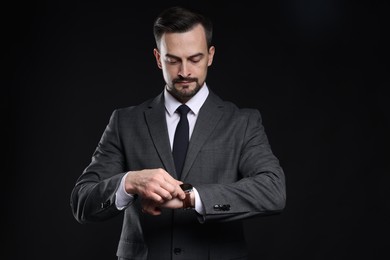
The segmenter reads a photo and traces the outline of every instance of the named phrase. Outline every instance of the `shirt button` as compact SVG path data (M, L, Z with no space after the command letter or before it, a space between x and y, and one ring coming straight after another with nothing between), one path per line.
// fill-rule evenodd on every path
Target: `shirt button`
M174 254L177 255L181 254L182 250L181 248L174 248Z

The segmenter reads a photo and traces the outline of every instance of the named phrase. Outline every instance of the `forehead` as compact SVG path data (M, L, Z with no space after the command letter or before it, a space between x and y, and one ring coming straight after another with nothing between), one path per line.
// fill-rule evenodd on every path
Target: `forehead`
M195 52L203 52L207 51L207 44L205 32L203 27L199 24L190 30L186 32L180 33L166 33L162 36L160 44L160 51L163 56L168 53L173 55L180 56L191 55Z

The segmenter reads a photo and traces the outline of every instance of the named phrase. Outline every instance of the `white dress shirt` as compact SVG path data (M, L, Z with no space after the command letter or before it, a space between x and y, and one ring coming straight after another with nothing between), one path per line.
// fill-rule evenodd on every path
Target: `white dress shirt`
M172 150L175 130L178 123L180 119L180 115L175 110L182 104L171 95L165 88L164 91L164 96L166 112L166 119L170 143ZM186 104L191 110L187 115L189 123L189 135L191 139L191 137L200 109L204 103L209 93L206 83L204 84L195 96L192 97ZM120 186L116 193L116 207L120 210L124 209L130 205L133 201L133 195L126 192L125 189L124 181L128 173L123 176ZM204 214L204 209L199 194L194 186L193 190L195 197L195 210L200 214Z

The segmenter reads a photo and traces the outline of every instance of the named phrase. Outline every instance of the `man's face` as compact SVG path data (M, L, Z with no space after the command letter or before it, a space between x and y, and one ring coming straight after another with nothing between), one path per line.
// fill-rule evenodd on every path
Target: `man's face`
M207 75L208 66L212 64L214 52L214 47L207 48L207 44L204 29L201 25L196 25L194 28L187 32L181 33L167 33L162 36L159 49L154 49L154 55L155 55L158 67L162 69L164 79L167 85L167 90L182 103L187 101L196 94L204 83Z

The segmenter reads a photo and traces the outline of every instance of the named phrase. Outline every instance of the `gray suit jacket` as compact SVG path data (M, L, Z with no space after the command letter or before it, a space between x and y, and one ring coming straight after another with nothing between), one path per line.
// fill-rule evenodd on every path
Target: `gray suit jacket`
M122 231L117 252L118 257L126 259L245 259L247 254L242 224L242 220L252 217L280 212L285 207L285 180L283 171L268 142L259 111L254 109L240 109L233 104L222 100L211 91L200 112L190 142L181 180L192 184L200 194L206 214L202 217L192 210L172 210L164 209L160 216L149 216L141 212L139 199L125 210ZM114 110L90 163L78 180L71 195L71 208L76 219L82 223L101 221L112 217L122 212L115 207L115 194L121 179L127 171L155 168L163 168L176 178L175 168L170 146L165 116L164 98L162 94L137 106Z

